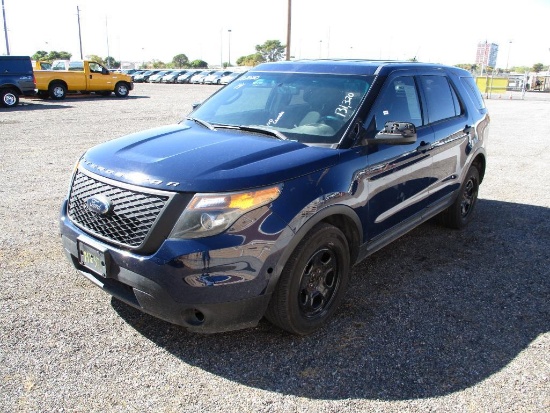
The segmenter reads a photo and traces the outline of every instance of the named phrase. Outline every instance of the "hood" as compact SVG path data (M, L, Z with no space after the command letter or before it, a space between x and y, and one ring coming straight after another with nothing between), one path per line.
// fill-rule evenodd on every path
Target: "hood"
M81 160L80 167L105 177L132 184L153 188L174 191L197 192L224 192L271 185L295 178L333 165L337 162L339 151L334 149L312 147L293 141L282 141L269 136L259 135L234 130L220 129L213 131L199 125L176 124L148 130L106 142L87 151Z

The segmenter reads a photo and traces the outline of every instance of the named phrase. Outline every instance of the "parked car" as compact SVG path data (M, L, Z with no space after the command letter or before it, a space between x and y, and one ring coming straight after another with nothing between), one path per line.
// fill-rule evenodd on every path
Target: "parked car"
M225 85L232 82L232 81L236 79L245 73L247 72L232 72L228 74L224 76L222 76L219 80L219 84Z
M29 56L9 56L0 56L0 107L11 108L15 107L19 104L20 96L35 96L36 82L32 64ZM4 126L4 128L9 129L9 126Z
M135 83L139 83L148 82L150 76L159 72L161 71L159 70L148 70L144 72L135 76L134 77L134 81Z
M133 81L135 82L135 80L136 76L144 74L147 71L145 70L138 70L134 72L130 74L129 74Z
M168 73L164 75L161 79L161 83L176 83L177 77L187 72L187 70L181 70L175 70Z
M222 76L224 76L228 75L233 72L232 71L226 70L219 70L221 71L216 71L204 77L203 82L201 83L208 84L220 84L220 80Z
M70 264L103 291L142 311L195 332L210 333L252 327L263 317L292 334L307 335L323 327L345 297L352 267L417 226L436 216L446 227L463 228L475 219L478 191L485 175L490 117L481 94L470 72L456 67L422 63L323 59L266 63L258 65L239 78L238 87L223 86L180 122L107 141L85 152L72 172L70 189L60 211L60 241ZM461 259L461 236L449 235ZM337 321L346 325L345 316Z
M202 71L203 70L199 70L193 69L194 70L189 70L189 71L177 77L176 83L182 84L189 83L190 83L191 78Z
M200 84L204 83L204 78L210 74L214 73L216 71L214 70L203 70L195 75L190 79L189 83L196 84Z
M161 81L162 77L171 72L171 70L162 70L150 76L148 80L149 83L161 83Z

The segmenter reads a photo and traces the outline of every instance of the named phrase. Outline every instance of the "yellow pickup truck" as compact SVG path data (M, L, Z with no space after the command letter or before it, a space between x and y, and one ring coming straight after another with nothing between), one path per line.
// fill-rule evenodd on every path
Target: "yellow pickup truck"
M36 87L38 96L57 100L61 100L65 98L68 92L77 92L86 94L93 92L104 96L108 96L114 92L117 97L127 97L133 88L133 82L130 76L119 73L115 73L110 71L99 63L91 61L66 61L61 65L52 65L52 70L35 70Z

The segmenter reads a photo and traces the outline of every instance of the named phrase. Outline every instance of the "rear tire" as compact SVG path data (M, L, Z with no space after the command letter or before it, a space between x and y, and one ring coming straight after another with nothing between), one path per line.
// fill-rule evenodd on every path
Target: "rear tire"
M346 237L339 229L332 225L324 223L319 223L313 228L296 247L284 268L265 315L270 322L285 330L297 335L305 335L310 334L322 327L335 311L343 297L349 280L350 258L348 243Z
M478 168L473 164L468 171L460 188L459 193L453 204L440 214L439 221L445 226L456 229L461 229L467 226L472 219L474 210L477 203L478 194L480 181Z
M15 90L11 89L3 89L1 90L0 91L0 106L8 108L12 108L18 105L19 103L19 96L17 92Z
M65 99L67 91L67 89L65 85L61 83L57 82L53 83L49 86L48 91L50 98L56 100L61 100Z

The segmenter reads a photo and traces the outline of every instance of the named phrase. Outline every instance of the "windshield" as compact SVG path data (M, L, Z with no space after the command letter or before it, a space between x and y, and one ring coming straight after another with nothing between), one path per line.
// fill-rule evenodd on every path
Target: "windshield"
M358 109L359 105L373 80L373 76L364 76L298 73L249 72L214 95L195 110L190 117L207 122L215 127L227 126L268 128L279 132L288 139L310 144L335 145L339 143L347 123Z

